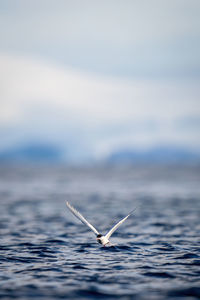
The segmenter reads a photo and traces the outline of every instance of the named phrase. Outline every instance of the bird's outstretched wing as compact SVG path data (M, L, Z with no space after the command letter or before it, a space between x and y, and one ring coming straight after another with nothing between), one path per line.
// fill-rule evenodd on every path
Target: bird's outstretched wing
M128 215L117 223L105 236L108 240L111 236L122 223L134 212L136 208L135 209L131 211Z
M68 207L73 214L83 223L87 225L95 234L96 235L100 234L99 233L95 228L95 227L88 222L74 207L69 204L69 202L66 202L67 207Z

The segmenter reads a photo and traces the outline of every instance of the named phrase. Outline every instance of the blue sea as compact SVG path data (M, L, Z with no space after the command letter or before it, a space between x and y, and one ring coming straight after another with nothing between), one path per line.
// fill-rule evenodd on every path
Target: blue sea
M30 165L23 166L11 165L1 165L0 170L0 299L7 299L160 299L200 299L200 166L180 166L173 165L163 166L121 166L71 167L59 165L48 166ZM103 235L116 223L133 209L137 207L136 211L118 229L111 238L114 247L103 247L96 242L95 235L91 231L72 215L65 205L66 200L79 210Z

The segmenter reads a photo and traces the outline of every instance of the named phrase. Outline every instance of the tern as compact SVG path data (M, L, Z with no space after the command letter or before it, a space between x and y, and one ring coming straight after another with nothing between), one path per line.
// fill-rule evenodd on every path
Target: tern
M96 236L96 238L97 242L104 246L109 245L113 246L112 245L109 240L109 239L111 236L122 223L132 214L135 209L131 211L128 215L121 220L114 226L111 228L109 232L105 235L100 234L93 225L90 224L72 205L68 202L66 202L66 204L69 209L82 223L86 225L93 231Z

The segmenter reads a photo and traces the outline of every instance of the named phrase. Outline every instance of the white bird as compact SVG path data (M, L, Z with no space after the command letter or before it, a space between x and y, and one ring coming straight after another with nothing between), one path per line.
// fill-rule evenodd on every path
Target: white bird
M122 223L132 214L135 209L131 211L128 215L117 223L105 236L99 233L94 226L89 223L74 207L69 204L69 202L66 202L67 207L68 207L73 214L83 223L86 225L95 233L97 242L103 245L104 246L108 245L112 245L109 240L109 239L111 236Z

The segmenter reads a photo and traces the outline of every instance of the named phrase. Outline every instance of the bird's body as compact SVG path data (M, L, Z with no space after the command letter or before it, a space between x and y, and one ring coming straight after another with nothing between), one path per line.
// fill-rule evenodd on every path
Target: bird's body
M108 245L112 245L109 240L109 239L116 229L132 214L134 210L130 212L127 216L118 222L105 236L99 233L94 226L89 223L74 207L69 204L69 202L66 202L67 207L68 207L73 214L83 223L89 227L94 233L96 235L96 239L98 243L102 244L104 246Z
M96 239L98 240L96 241L104 246L109 245L110 244L111 246L111 244L107 237L100 234L99 234Z

